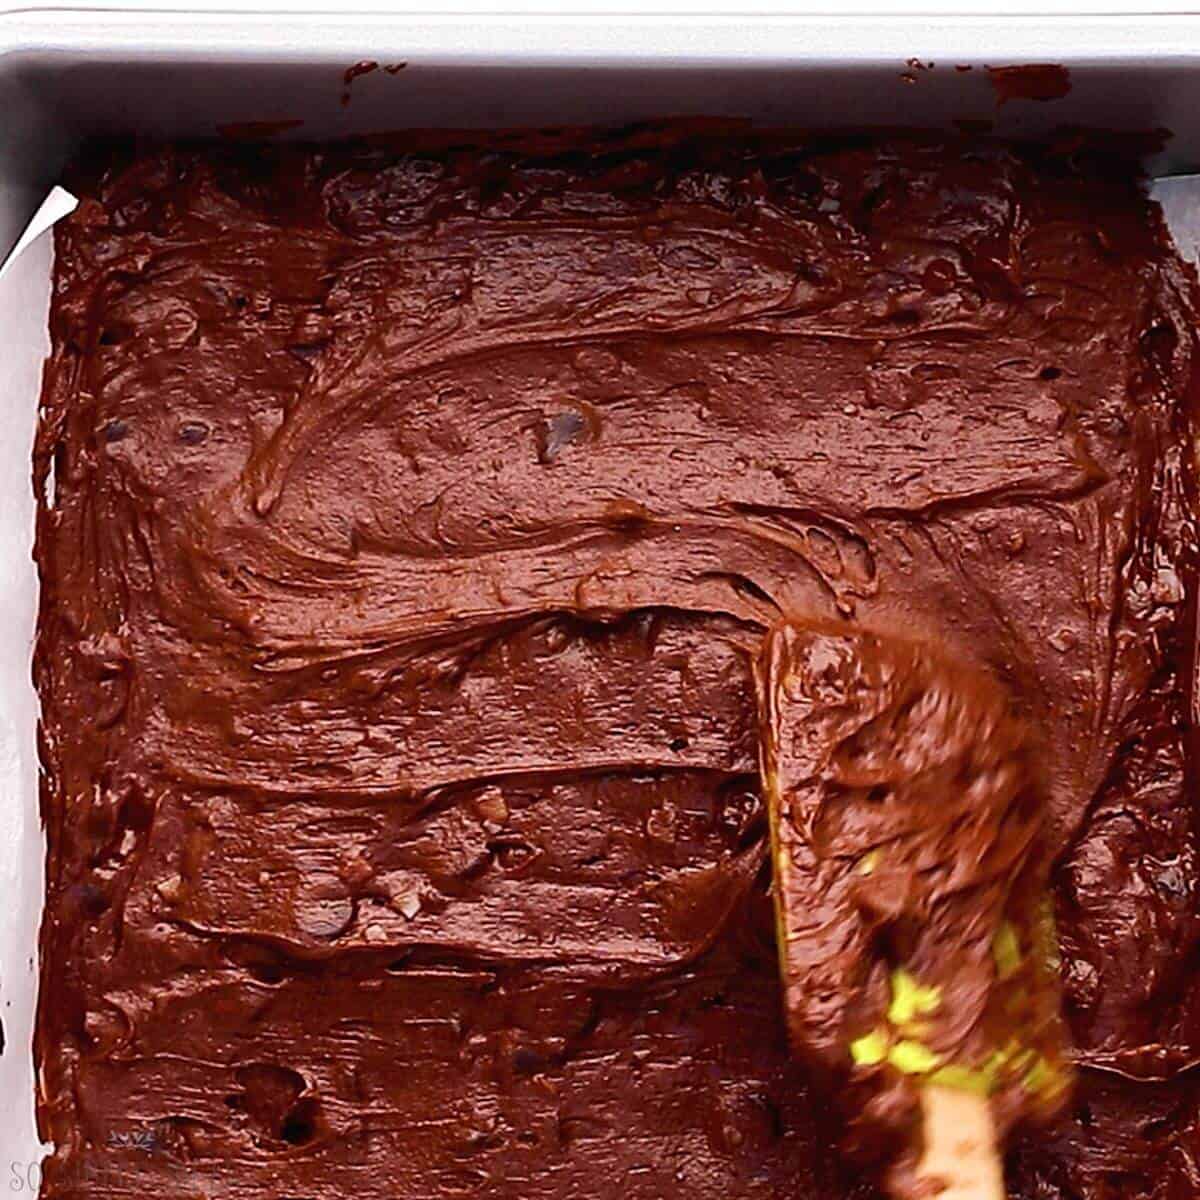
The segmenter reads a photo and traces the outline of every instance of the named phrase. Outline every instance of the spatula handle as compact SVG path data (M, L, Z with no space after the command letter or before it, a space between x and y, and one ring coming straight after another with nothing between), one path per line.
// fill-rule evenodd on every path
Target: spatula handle
M971 1092L928 1084L921 1089L924 1150L917 1168L918 1178L941 1182L942 1191L935 1193L937 1200L1004 1200L1006 1193L992 1114L986 1097Z

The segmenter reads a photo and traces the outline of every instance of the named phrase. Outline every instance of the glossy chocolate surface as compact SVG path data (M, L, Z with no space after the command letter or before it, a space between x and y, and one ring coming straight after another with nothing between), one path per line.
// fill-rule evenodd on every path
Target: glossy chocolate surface
M49 858L38 1040L47 1197L454 1197L865 1197L836 1152L842 1120L787 1047L773 940L752 661L780 617L904 631L994 675L1040 735L1067 1014L1082 1070L1073 1113L1012 1148L1011 1187L1024 1200L1194 1196L1200 1032L1191 689L1194 547L1194 288L1128 164L1077 142L1039 150L968 140L779 137L680 127L620 134L499 135L483 148L427 136L362 147L177 146L97 150L69 179L86 200L59 230L49 362L37 454L43 594L38 655Z

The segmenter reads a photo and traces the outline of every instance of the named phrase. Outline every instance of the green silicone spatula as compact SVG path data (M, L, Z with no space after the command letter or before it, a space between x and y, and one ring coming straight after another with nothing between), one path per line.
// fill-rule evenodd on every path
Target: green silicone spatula
M788 1034L795 1051L839 1096L854 1144L882 1165L885 1187L898 1200L939 1195L945 1200L999 1200L1004 1194L999 1140L1017 1118L1056 1111L1068 1091L1040 836L1044 807L1033 740L1005 688L988 671L963 666L925 645L845 627L784 625L769 633L757 664L762 774L770 819L777 928Z

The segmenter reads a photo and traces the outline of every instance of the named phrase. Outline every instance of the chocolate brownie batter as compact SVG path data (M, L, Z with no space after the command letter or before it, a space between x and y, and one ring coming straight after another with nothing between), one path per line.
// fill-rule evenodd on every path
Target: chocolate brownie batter
M572 133L303 149L221 145L99 150L72 172L82 208L60 228L37 472L43 593L38 655L49 853L38 1048L46 1197L665 1199L867 1197L872 1187L834 1151L847 1131L787 1046L775 958L751 661L779 618L902 630L997 678L1042 740L1048 851L1080 1083L1073 1112L1010 1154L1015 1197L1167 1199L1195 1195L1200 1004L1191 688L1195 550L1193 286L1129 165L1076 143L1039 149L965 140L777 137L674 126L609 137Z

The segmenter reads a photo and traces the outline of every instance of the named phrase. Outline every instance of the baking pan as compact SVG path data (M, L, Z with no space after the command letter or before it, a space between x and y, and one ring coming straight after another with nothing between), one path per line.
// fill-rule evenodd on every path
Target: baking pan
M411 127L467 128L574 123L620 124L648 118L694 114L809 127L934 126L989 120L1002 135L1038 135L1065 125L1172 133L1150 169L1177 172L1200 167L1200 16L1009 18L970 17L616 18L299 16L27 11L0 16L0 251L11 245L71 151L90 135L209 136L253 134L315 140ZM43 851L37 817L36 700L28 676L36 606L36 577L30 555L34 515L30 462L49 294L50 244L43 238L0 284L0 390L6 430L0 442L0 839L0 1010L5 1039L0 1071L0 1186L15 1194L37 1192L40 1153L33 1120L32 1020ZM1071 90L1058 98L1001 98L987 67L1050 63L1067 68Z
M814 126L945 125L960 119L996 119L1002 133L1037 133L1067 122L1139 131L1162 126L1175 132L1167 153L1173 167L1200 161L1200 17L980 18L909 17L697 18L380 17L29 11L0 16L0 241L6 249L71 147L89 133L212 136L219 125L252 121L303 120L285 136L318 139L413 126L452 128L626 121L682 114L737 116L764 122ZM1063 63L1071 72L1072 90L1051 104L1016 100L999 107L985 67L1022 63ZM360 61L405 67L393 73L374 71L345 84L345 70Z

